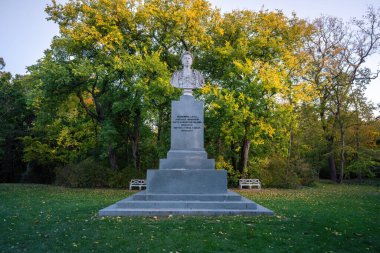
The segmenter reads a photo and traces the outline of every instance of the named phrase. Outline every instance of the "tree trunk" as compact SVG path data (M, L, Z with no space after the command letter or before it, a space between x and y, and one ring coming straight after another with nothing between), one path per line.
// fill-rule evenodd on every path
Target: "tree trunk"
M113 170L117 170L118 168L117 160L116 158L116 154L114 149L111 144L110 146L109 144L108 153L109 161L110 165Z
M242 145L241 151L240 158L239 172L242 174L247 166L247 164L249 156L249 152L251 141L244 138Z
M355 142L356 153L354 158L357 162L360 158L359 150L360 148L359 128L359 123L357 123L356 127L355 136L355 140L356 144ZM359 181L362 182L362 172L363 171L359 170L358 175Z
M231 143L230 148L231 152L230 150L231 154L231 163L234 170L237 170L238 169L237 162L235 155L236 150L235 152L236 147L235 149L235 145L232 141Z
M159 143L161 139L162 123L162 113L160 110L159 112L157 126L157 143Z
M330 175L330 179L335 182L337 181L337 177L336 170L334 149L333 144L334 146L334 137L330 136L329 135L326 139L328 143L327 145L328 157L328 163Z
M94 123L94 128L96 139L96 144L98 147L98 139L97 124L102 124L105 120L105 115L102 107L94 93L94 88L91 93L93 101L94 101L95 108L95 112L91 110L85 102L82 94L79 90L76 94L80 101L81 106L85 109L86 113L90 116ZM113 170L117 170L118 168L117 160L115 151L111 144L110 144L108 148L108 157L110 165Z
M292 148L293 140L293 136L292 127L290 130L289 142L288 153L288 161L289 163L292 155Z
M137 109L135 113L136 113L134 117L134 129L133 134L131 139L132 145L132 153L134 164L136 171L140 172L141 167L140 164L139 141L140 143L140 120L141 114L140 110Z
M330 179L335 182L337 181L336 168L335 163L334 154L330 154L328 158L328 162L330 174Z
M341 144L340 151L340 173L338 181L338 183L342 183L344 174L344 164L345 156L344 158L345 146L344 135L345 133L343 124L340 124L340 139L341 137L340 144Z
M359 161L360 155L359 156L360 142L360 138L359 133L361 121L359 117L359 110L358 105L359 104L355 103L356 120L355 129L355 152L354 159L355 161ZM358 178L361 183L362 181L362 172L360 169L358 173Z
M216 155L219 156L222 152L222 140L220 136L217 138L217 142L216 147L217 145Z
M320 116L321 121L325 139L327 143L326 149L327 147L328 159L327 157L329 170L330 175L330 179L335 182L337 181L336 167L335 162L334 141L334 134L329 133L328 129L328 125L327 121L325 117L325 107L326 109L325 101L326 101L325 97L320 97L321 101ZM331 127L334 128L334 127L335 126Z
M139 143L138 136L134 136L133 138L132 136L132 152L134 167L136 171L140 172L140 160L139 147Z

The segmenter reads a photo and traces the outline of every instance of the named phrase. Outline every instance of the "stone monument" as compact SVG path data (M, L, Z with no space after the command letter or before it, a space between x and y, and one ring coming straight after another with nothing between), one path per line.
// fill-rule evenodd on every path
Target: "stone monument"
M193 58L190 52L184 52L181 58L183 69L174 73L170 81L172 86L183 89L183 94L178 101L172 101L171 122L171 146L166 159L160 159L159 169L152 169L147 171L147 189L131 196L99 211L99 215L104 216L155 216L178 215L257 215L262 214L273 215L273 212L227 189L227 170L215 170L215 159L208 159L204 146L204 102L195 100L192 94L192 90L204 86L204 79L199 71L191 69Z

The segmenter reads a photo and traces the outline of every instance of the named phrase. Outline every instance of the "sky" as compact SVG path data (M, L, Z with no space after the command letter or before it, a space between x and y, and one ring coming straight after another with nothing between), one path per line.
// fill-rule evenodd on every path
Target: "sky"
M50 0L0 0L0 57L4 58L6 65L5 70L14 74L26 74L26 67L35 64L37 60L43 57L43 52L50 47L51 40L54 36L59 34L58 27L54 22L46 20L47 15L44 11L46 5L50 3ZM282 10L284 14L289 15L294 11L298 17L312 20L324 14L334 16L343 19L343 21L348 21L353 17L360 17L365 13L367 6L371 5L376 8L380 8L380 0L209 0L213 6L220 8L222 12L228 12L235 9L247 9L255 11L263 10ZM380 77L369 84L366 94L369 100L375 103L380 103ZM367 66L374 70L380 68L380 55L376 55L366 62ZM64 0L58 0L58 2L64 2Z

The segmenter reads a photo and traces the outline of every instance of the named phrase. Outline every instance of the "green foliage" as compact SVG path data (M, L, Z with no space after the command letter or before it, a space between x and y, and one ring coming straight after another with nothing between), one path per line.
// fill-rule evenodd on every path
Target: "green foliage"
M32 134L23 138L24 148L24 160L27 162L37 162L42 165L57 166L75 161L87 155L96 145L96 137L97 127L92 121L87 118L81 109L77 107L78 100L72 96L64 103L58 105L54 108L44 106L36 113L37 117L31 130Z
M307 187L296 190L277 189L253 190L243 190L238 192L275 212L275 216L246 217L242 216L198 217L99 217L97 214L99 210L128 196L133 193L125 190L81 189L70 189L41 185L18 185L0 184L0 235L0 252L92 252L109 252L121 250L125 252L149 252L153 251L180 252L252 252L252 249L259 252L380 252L380 243L377 237L380 233L380 223L378 209L380 199L379 185L342 185L319 183L314 187Z
M309 186L313 185L315 181L318 177L318 174L311 168L310 164L301 159L288 160L287 158L278 154L274 154L269 158L259 159L255 161L255 165L248 167L245 173L245 178L259 178L262 183L263 187L293 188L298 188L300 185L305 186Z
M231 164L230 164L224 160L223 156L219 156L216 160L216 164L215 165L216 169L225 170L227 171L228 187L237 187L238 185L239 179L243 177L242 176L239 171L235 170L234 169Z
M205 56L201 64L211 79L209 84L201 91L207 102L206 115L206 122L212 122L206 130L211 139L211 143L220 143L216 155L223 155L229 158L234 169L242 173L247 166L248 160L261 154L253 153L249 156L251 150L260 150L259 146L264 144L270 140L284 134L283 130L284 120L288 120L291 116L285 99L291 94L295 102L304 101L308 90L307 85L303 85L304 89L289 89L289 83L301 74L301 63L305 57L299 53L303 38L311 32L310 26L295 17L289 19L280 12L266 12L262 11L257 13L246 10L229 12L213 26L212 30L214 42L213 46L205 50ZM278 103L279 99L283 99L285 103Z
M27 81L27 78L22 76L17 76L13 78L10 73L0 71L0 154L0 182L18 182L25 169L25 165L22 160L23 147L20 138L28 134L28 129L32 123L34 117L33 113L28 106L27 96L30 86ZM1 64L5 65L4 60Z
M360 178L361 179L363 177L367 178L371 178L375 177L376 170L377 172L380 165L380 162L371 159L371 157L360 156L362 157L358 160L355 160L350 163L346 168L345 173L346 178L350 178L352 175Z
M65 166L60 168L56 168L56 175L55 184L59 185L71 187L107 187L109 183L108 182L111 175L111 169L104 166L98 161L87 159L77 164L69 164Z
M266 168L267 172L266 173L269 177L266 178L265 175L262 179L263 181L263 185L269 185L273 187L288 188L294 188L300 184L299 180L295 172L287 160L280 156L273 156L269 161Z
M104 165L102 161L92 159L91 157L76 164L69 164L62 167L57 167L55 170L55 184L61 186L79 188L98 188L102 187L123 188L128 188L131 179L140 178L145 178L145 175L139 173L132 169L133 170L124 169L115 171L108 167Z
M312 169L311 165L309 163L302 159L298 159L298 160L291 161L291 169L295 172L296 176L300 182L299 185L306 186L312 186L318 178L318 174L316 170Z

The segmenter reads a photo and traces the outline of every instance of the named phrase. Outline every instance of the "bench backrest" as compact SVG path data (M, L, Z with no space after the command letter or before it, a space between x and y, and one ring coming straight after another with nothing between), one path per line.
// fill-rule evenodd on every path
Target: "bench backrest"
M260 183L259 179L239 179L239 183L246 184L260 184Z
M144 185L146 184L146 180L144 179L132 179L130 182L131 185Z

